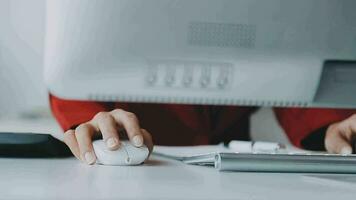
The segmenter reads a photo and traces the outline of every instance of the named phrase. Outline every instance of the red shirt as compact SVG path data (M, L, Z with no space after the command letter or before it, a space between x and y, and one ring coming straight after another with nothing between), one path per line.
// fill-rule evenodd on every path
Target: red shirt
M152 134L155 144L162 145L184 145L213 144L234 139L246 140L249 139L249 117L256 109L256 107L220 106L196 105L156 104L135 103L97 102L66 100L50 95L50 102L53 113L64 131L76 126L81 123L91 120L95 114L101 111L110 111L116 108L120 108L135 113L139 118L141 127L146 129ZM324 109L288 108L275 108L274 111L281 126L284 130L293 144L299 147L302 146L301 142L309 135L315 131L327 126L332 123L344 120L354 113L356 113L356 110Z

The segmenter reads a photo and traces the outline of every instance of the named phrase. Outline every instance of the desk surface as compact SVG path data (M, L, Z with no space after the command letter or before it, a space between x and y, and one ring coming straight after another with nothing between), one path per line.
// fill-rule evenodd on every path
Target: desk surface
M60 159L14 159L0 158L0 199L137 199L236 199L252 200L263 199L283 200L302 199L354 199L356 188L322 184L310 181L301 174L251 173L243 173L219 172L212 168L197 166L191 166L175 161L153 156L145 165L129 167L107 166L94 165L90 166L83 164L72 158Z
M261 199L286 200L317 199L328 200L354 199L356 187L334 184L327 182L319 182L299 174L255 173L235 173L219 172L212 168L186 165L177 161L169 160L158 157L151 157L150 161L142 166L129 167L107 166L86 166L73 158L61 159L14 159L0 158L0 199L132 199L231 199L256 200ZM7 120L1 119L0 124L0 131L7 131L60 133L60 130L53 119L39 120L25 120L11 119Z

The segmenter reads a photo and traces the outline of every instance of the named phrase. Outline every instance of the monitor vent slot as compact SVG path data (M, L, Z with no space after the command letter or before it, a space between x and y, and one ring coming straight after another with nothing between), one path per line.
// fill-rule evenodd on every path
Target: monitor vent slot
M240 24L213 23L197 22L193 22L189 24L188 31L188 45L199 46L223 47L232 48L254 48L256 41L256 25Z
M110 102L124 102L143 103L141 102L148 103L168 103L191 104L214 105L231 105L252 106L275 107L308 107L310 103L301 101L265 101L249 99L232 99L212 98L206 99L208 98L190 97L180 97L158 96L151 96L129 95L112 95L96 94L92 94L88 96L89 100L97 101Z

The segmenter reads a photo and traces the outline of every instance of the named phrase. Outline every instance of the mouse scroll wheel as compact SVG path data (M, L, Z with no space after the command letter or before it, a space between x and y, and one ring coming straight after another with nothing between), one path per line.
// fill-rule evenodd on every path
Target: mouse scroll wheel
M129 163L130 165L131 161L130 157L127 157L125 161L128 165Z
M126 164L130 164L131 163L131 159L129 154L126 148L126 146L124 143L123 147L126 153L127 157L125 160Z

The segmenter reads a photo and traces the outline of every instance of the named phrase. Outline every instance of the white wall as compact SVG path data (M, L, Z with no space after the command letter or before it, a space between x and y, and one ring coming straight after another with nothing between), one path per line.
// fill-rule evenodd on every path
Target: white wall
M42 62L44 34L44 26L45 0L0 0L0 116L14 115L17 113L30 110L36 107L47 108L47 99L46 90L42 81Z

